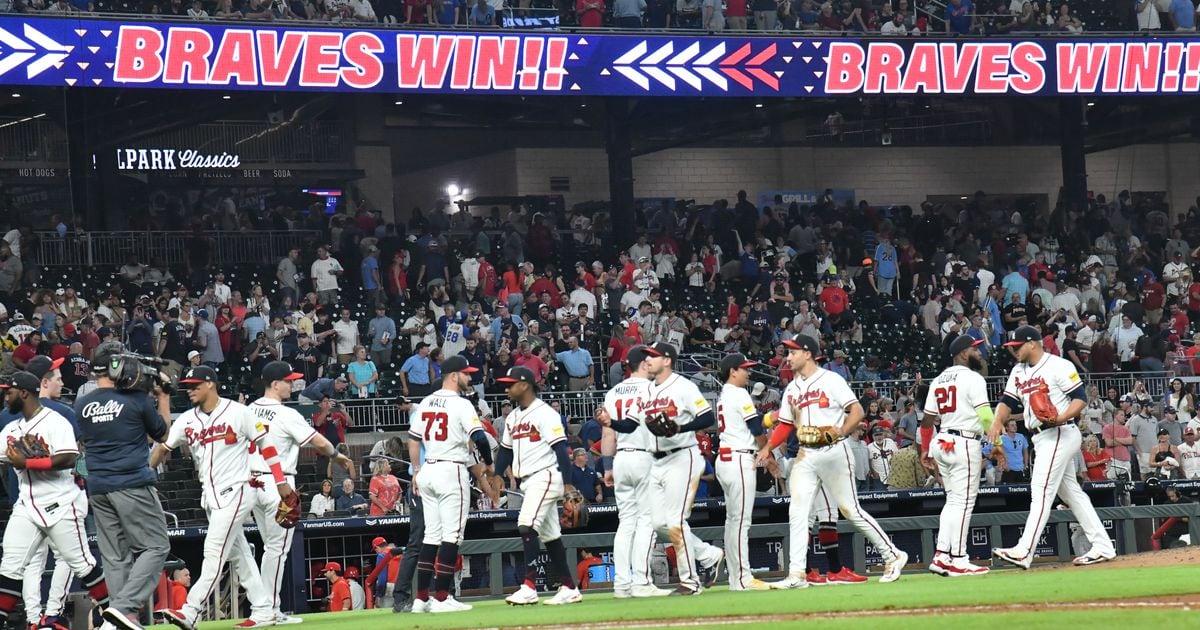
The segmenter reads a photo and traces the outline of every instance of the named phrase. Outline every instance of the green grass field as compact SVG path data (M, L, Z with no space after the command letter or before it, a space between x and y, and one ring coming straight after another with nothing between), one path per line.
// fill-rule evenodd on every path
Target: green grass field
M910 574L894 584L879 584L873 576L870 583L858 586L812 587L801 591L731 592L720 586L698 597L614 600L609 594L586 595L583 603L559 608L545 606L509 607L500 600L475 601L471 612L442 615L400 615L380 610L305 616L304 630L359 630L368 627L471 628L526 626L573 626L610 623L615 627L654 627L654 621L697 623L688 627L727 627L736 619L738 628L777 628L795 625L799 620L771 616L829 613L802 621L823 628L869 628L873 630L928 629L934 614L938 625L962 622L974 630L985 628L1068 628L1072 622L1110 628L1126 621L1145 627L1181 628L1200 627L1200 611L1175 608L1109 608L1030 611L1020 610L1022 605L1031 606L1200 594L1200 565L1175 565L1162 567L1120 568L1097 567L1079 570L998 571L980 578L947 579L925 574ZM944 612L838 617L838 613L908 609L948 609ZM1015 609L992 612L953 611L956 607L1007 606ZM202 624L202 630L231 628L231 621ZM745 618L762 615L762 621Z

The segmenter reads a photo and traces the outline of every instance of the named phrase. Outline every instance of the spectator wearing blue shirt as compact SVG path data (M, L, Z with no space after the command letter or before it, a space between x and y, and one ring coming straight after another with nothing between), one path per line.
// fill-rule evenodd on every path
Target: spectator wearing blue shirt
M466 17L466 13L467 5L466 0L443 0L442 5L442 11L434 15L439 25L454 25L463 23Z
M950 0L944 11L946 33L952 33L964 35L969 34L974 29L975 15L974 6L971 0Z
M472 8L469 14L468 24L471 26L496 26L496 20L495 9L485 0L476 0L476 4Z
M413 398L422 398L430 393L432 381L435 379L432 363L429 357L429 346L421 341L416 348L416 353L409 357L402 366L400 373L404 397Z
M437 239L433 239L428 242L428 248L423 255L416 283L419 288L423 284L429 287L440 285L449 285L449 272L445 257L442 253L440 244Z
M876 280L876 287L879 293L885 295L892 295L894 286L898 271L897 263L898 257L896 250L890 239L890 234L883 232L879 234L879 242L875 248L874 257Z
M577 337L572 336L567 339L568 350L556 353L556 360L562 363L568 373L569 391L583 391L589 389L594 380L594 368L592 356L589 352L579 347L579 342Z
M1169 6L1169 11L1175 24L1175 31L1192 32L1196 31L1195 22L1195 14L1198 8L1193 5L1192 0L1172 0Z
M825 369L838 375L848 382L852 380L850 367L846 362L848 355L842 350L838 349L833 351L833 359L825 365Z
M1029 444L1025 436L1017 432L1017 425L1016 420L1009 420L1005 426L1005 432L1001 437L1001 441L1007 461L1006 470L1002 471L1000 482L1004 484L1024 483L1028 481L1029 449Z
M505 337L515 340L524 334L526 326L519 316L511 316L507 305L499 304L497 308L496 317L491 321L490 328L495 352L500 349L501 342Z
M1022 303L1024 303L1029 293L1029 281L1018 270L1014 270L1003 278L1002 282L1005 298L1005 303L1011 302L1011 296L1015 294L1019 296Z
M594 418L589 418L582 426L578 435L583 445L583 449L591 450L591 444L601 441L602 435L602 428L599 422Z
M345 376L340 376L335 379L329 378L319 378L302 390L298 396L298 402L305 404L316 404L326 397L333 399L341 398L343 392L345 391L349 384Z
M362 285L368 296L376 305L386 304L386 300L378 260L380 249L372 244L361 264Z
M569 479L565 481L579 490L588 501L603 502L603 485L601 476L591 467L587 465L587 452L581 448L576 448L573 453Z

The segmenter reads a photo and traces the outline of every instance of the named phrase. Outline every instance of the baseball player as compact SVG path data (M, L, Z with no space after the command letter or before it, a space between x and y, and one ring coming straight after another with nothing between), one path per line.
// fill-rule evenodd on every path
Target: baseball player
M961 334L952 341L948 350L954 364L942 372L930 385L923 409L926 422L933 422L940 418L940 429L930 446L930 457L938 464L946 494L946 500L942 508L935 555L929 567L931 572L944 577L957 577L986 574L990 569L970 563L968 553L968 534L971 517L979 490L982 455L981 439L994 418L988 399L985 380L979 372L985 365L977 346L984 342Z
M726 500L726 518L724 530L724 545L730 590L769 590L770 586L752 575L749 562L748 543L757 479L754 468L754 454L766 441L762 427L762 420L746 388L750 379L750 368L759 364L739 353L724 356L719 366L719 376L724 382L717 406L717 416L720 444L715 469L716 476L723 489Z
M442 365L442 388L422 400L413 412L409 434L408 449L414 472L412 491L420 494L423 507L425 529L417 565L417 586L412 606L412 613L445 613L471 610L471 606L456 600L449 592L455 569L459 545L463 538L469 505L469 442L474 442L485 465L491 467L492 458L485 431L473 405L461 395L471 390L471 374L477 371L460 355L446 358ZM434 599L430 600L429 591L432 582L435 588ZM437 577L434 583L435 561Z
M561 584L554 597L545 601L546 605L565 605L583 601L567 566L566 551L562 541L557 506L565 491L574 487L564 485L564 478L569 475L571 464L567 447L567 438L559 414L537 397L537 378L531 369L517 366L509 369L506 375L495 380L507 386L507 396L514 404L514 409L506 418L496 466L496 475L504 475L510 467L525 496L518 517L518 531L522 539L527 570L525 579L520 588L505 599L509 605L527 605L540 603L536 587L539 540L545 545L554 572L561 577Z
M178 384L186 390L193 407L183 413L172 423L166 441L155 446L150 457L150 468L156 467L169 456L171 450L187 444L191 450L203 491L202 504L207 512L208 528L204 543L204 558L200 576L193 584L183 609L166 609L163 614L169 622L185 630L193 630L209 601L226 561L231 561L239 575L252 611L250 618L234 626L240 628L255 628L275 625L271 594L265 589L241 529L255 507L255 496L263 482L251 476L250 444L254 443L265 461L280 497L290 496L294 492L287 480L277 448L268 434L267 426L258 420L250 408L219 396L217 372L208 366L193 366L185 371Z
M844 516L882 553L886 563L881 582L892 582L898 579L908 559L907 553L894 546L875 520L860 507L856 496L853 458L844 439L856 430L864 416L863 408L843 378L818 366L820 347L816 339L801 335L782 343L789 348L788 360L796 377L786 388L776 427L756 458L756 464L765 464L772 456L772 450L783 444L796 428L801 446L789 472L789 525L790 557L788 578L771 585L779 590L809 587L805 572L809 539L810 514L815 494L823 488Z
M725 555L721 549L703 542L693 535L687 521L704 466L695 433L715 424L714 411L693 382L673 372L673 362L678 356L678 350L670 343L660 342L652 346L655 352L646 359L649 373L655 377L650 389L651 396L645 413L647 427L654 433L654 463L651 469L654 517L659 533L667 538L675 549L677 569L680 581L677 593L683 595L698 595L704 586L710 586L716 581L721 563ZM704 575L697 576L694 565L698 560ZM655 418L662 429L655 429Z
M102 607L108 607L109 596L103 570L99 567L87 546L84 521L89 509L86 496L75 483L72 474L79 452L74 430L68 420L60 414L42 405L39 397L41 380L29 372L16 371L0 382L8 410L20 416L0 430L0 439L5 448L0 461L10 465L17 473L20 496L5 527L3 541L3 554L0 560L0 626L6 625L8 617L22 596L22 581L32 558L46 540L54 554L79 577L91 597Z
M1086 405L1085 389L1073 363L1044 351L1040 331L1032 326L1023 326L1014 331L1012 340L1003 344L1012 350L1018 362L1011 371L989 433L989 440L995 445L1013 409L1024 407L1026 425L1033 433L1032 439L1035 455L1031 476L1031 510L1022 534L1015 548L993 548L993 556L1024 569L1029 568L1035 555L1035 546L1054 504L1055 494L1070 507L1092 546L1087 553L1074 559L1074 564L1082 566L1108 561L1115 557L1115 550L1089 498L1080 488L1074 457L1080 450L1082 438L1077 425L1077 417ZM1031 398L1038 392L1045 392L1058 414L1056 418L1040 419L1031 408Z
M658 352L645 346L636 346L627 353L626 362L632 375L608 391L596 418L606 427L601 449L606 457L612 457L611 475L618 512L619 522L613 545L614 598L668 596L673 591L654 586L647 557L655 543L650 472L653 466L654 438L640 421L650 398L650 384L647 359Z
M1177 446L1180 454L1182 471L1185 479L1200 479L1200 445L1196 441L1196 431L1193 427L1188 427L1183 431L1184 442Z
M353 462L340 452L325 438L319 434L299 412L282 404L291 397L291 382L303 377L283 361L273 361L264 366L261 374L265 389L263 396L248 406L275 445L288 486L295 487L295 476L301 448L309 444L349 472ZM273 618L278 625L301 623L301 618L288 616L280 611L280 592L287 555L291 548L294 529L283 527L274 520L281 499L273 484L260 483L251 497L253 519L257 525L263 542L263 553L259 572L264 585L270 592ZM268 465L256 443L249 445L251 479L265 480L272 476ZM249 545L238 545L247 555L235 567L254 565ZM248 577L239 572L239 579L243 581Z

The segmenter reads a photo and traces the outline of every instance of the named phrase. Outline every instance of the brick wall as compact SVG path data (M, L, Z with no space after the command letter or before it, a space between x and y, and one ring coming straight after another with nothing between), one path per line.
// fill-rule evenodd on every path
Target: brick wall
M760 149L698 148L673 149L635 158L635 196L693 198L704 204L718 198L732 199L740 188L753 194L760 190L841 188L856 189L858 198L872 202L916 205L932 194L968 195L975 191L1046 194L1053 203L1062 184L1058 147L928 147L829 148L793 147ZM414 187L461 178L481 193L493 194L485 176L477 168L481 163L498 172L515 173L507 182L495 181L496 194L549 194L551 177L570 177L571 190L565 194L568 204L609 198L606 153L601 149L556 149L522 148L397 178ZM1184 212L1200 190L1193 180L1200 169L1200 143L1139 145L1088 155L1089 189L1112 198L1120 190L1168 190L1174 210ZM404 187L397 185L396 198L406 198Z

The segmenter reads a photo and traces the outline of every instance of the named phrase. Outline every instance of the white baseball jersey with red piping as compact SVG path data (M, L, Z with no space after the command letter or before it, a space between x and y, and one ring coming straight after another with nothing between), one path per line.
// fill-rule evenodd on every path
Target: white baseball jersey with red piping
M940 417L940 430L930 445L928 454L938 465L947 496L940 514L940 523L936 541L936 555L930 565L940 574L970 574L979 568L966 566L968 561L967 535L979 489L982 460L981 440L984 429L976 409L989 405L984 377L968 367L956 364L948 368L932 381L924 406L924 413Z
M554 449L555 445L565 441L566 437L559 414L539 399L535 399L528 409L515 408L505 420L505 430L501 439L501 447L513 450L512 470L515 477L523 479L537 472L551 468L557 468L558 462Z
M723 386L717 405L717 416L720 435L720 444L714 468L726 498L726 518L724 530L724 550L731 591L747 588L753 580L749 562L748 543L757 479L754 469L754 459L757 446L747 423L759 415L748 390L728 383Z
M17 503L24 506L31 517L44 525L51 525L63 516L66 511L51 509L56 506L70 506L81 491L75 482L70 469L58 469L33 471L27 470L15 470L18 478L19 496ZM53 410L44 407L33 417L26 420L23 416L5 426L0 432L0 443L4 449L21 440L27 435L32 435L45 445L50 456L66 453L79 453L78 445L69 421ZM9 463L4 453L0 453L0 462Z
M651 385L651 397L645 414L662 413L682 426L692 422L698 416L711 409L710 405L693 382L680 374L674 372L660 384ZM662 452L698 445L694 432L681 432L671 437L655 437L656 443L655 450Z
M784 403L779 410L778 419L781 423L799 426L829 426L840 427L846 416L845 410L853 403L857 402L857 398L845 380L823 368L819 368L809 379L796 378L784 389Z
M248 482L250 475L250 444L259 440L267 433L266 424L259 421L247 406L221 397L212 412L207 414L195 407L183 412L172 424L165 443L166 448L173 449L189 445L209 510L224 508L234 495L229 489Z
M1048 393L1051 401L1060 413L1067 408L1070 403L1069 394L1083 385L1074 363L1045 352L1037 364L1031 366L1020 362L1012 368L1003 394L1022 400L1026 427L1031 430L1039 429L1042 424L1032 412L1029 403L1029 396L1044 384L1048 386Z
M979 433L984 430L976 410L989 404L984 377L967 366L956 365L948 368L932 381L924 406L924 413L940 417L941 421L940 431L953 430Z
M252 403L249 407L257 419L262 424L277 448L279 461L285 475L292 476L296 474L301 448L319 434L298 411L273 399L263 397ZM251 471L270 473L270 468L254 444L251 444Z
M469 447L472 433L484 430L475 408L468 400L447 390L440 390L425 397L418 405L411 416L413 420L410 429L410 435L422 440L426 460L452 461L465 464L470 460Z
M650 400L651 380L639 377L630 377L609 390L605 395L603 406L613 420L635 419L639 424L638 429L631 433L616 432L617 449L638 449L650 451L655 450L654 436L644 427L644 416Z

